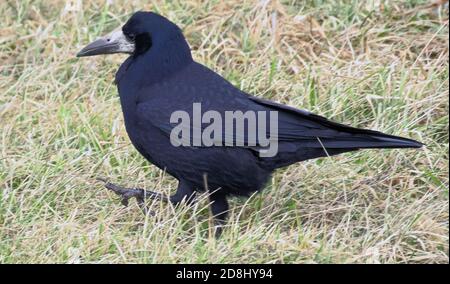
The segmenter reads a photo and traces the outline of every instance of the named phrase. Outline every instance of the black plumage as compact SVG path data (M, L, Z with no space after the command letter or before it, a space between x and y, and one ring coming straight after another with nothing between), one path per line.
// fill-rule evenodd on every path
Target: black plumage
M148 161L160 168L165 170L179 181L179 186L176 194L167 198L157 193L148 191L119 189L111 183L107 186L125 198L135 197L142 202L145 197L159 198L178 203L184 199L191 202L196 191L210 190L212 203L212 212L220 222L224 222L228 205L226 199L229 194L248 195L261 189L265 184L274 170L304 160L347 152L365 148L420 148L422 144L413 140L393 136L374 131L354 128L333 122L314 114L251 96L235 87L219 75L192 59L190 49L180 29L173 23L161 16L150 12L136 12L122 28L126 43L134 44L133 50L108 43L115 40L107 38L103 44L97 41L81 51L79 57L104 53L125 52L131 53L130 57L123 63L116 75L116 79L127 132L134 146ZM272 157L262 157L258 155L259 145L251 147L227 146L185 146L175 147L170 142L170 133L174 126L170 121L171 114L182 109L191 115L193 103L201 103L203 112L213 110L222 114L226 111L278 111L278 153ZM240 139L247 143L247 136L235 138L234 142Z

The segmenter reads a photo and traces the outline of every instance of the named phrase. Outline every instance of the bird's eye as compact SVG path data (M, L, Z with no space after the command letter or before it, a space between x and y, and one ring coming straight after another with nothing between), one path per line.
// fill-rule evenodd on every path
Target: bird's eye
M136 38L135 34L127 34L127 37L130 41L134 42L135 40L135 36Z

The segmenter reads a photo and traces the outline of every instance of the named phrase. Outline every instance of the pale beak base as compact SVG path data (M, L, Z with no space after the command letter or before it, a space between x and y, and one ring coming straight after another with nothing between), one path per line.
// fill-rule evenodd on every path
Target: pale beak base
M122 30L117 30L104 37L98 39L89 44L80 51L76 56L79 57L91 56L104 54L123 53L131 54L135 51L135 46L134 42L129 41L123 33Z

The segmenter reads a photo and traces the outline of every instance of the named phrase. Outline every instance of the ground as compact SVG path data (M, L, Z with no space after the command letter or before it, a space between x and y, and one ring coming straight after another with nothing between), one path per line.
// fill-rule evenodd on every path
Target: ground
M181 262L196 263L449 263L449 209L448 205L449 75L448 2L427 0L391 1L312 0L308 1L197 1L55 1L7 1L0 2L0 216L0 263L177 263ZM124 208L114 194L107 191L97 177L130 187L142 187L169 194L176 189L176 181L141 157L127 138L113 77L125 54L78 59L74 55L87 43L123 24L132 12L142 9L155 11L168 17L183 29L196 60L208 66L248 93L314 112L339 122L415 139L427 144L422 150L369 150L299 163L276 172L264 191L248 199L232 199L229 225L220 239L211 238L208 230L211 220L206 196L193 208L176 208L157 202L149 204L157 216L144 216L135 202Z

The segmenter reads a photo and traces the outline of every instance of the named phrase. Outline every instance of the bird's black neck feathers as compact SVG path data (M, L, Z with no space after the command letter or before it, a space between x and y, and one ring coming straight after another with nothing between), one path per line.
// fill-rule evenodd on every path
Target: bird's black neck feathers
M192 58L189 46L180 30L176 32L170 35L170 36L159 42L155 38L152 48L142 55L142 58L137 57L136 60L139 61L141 60L147 74L151 75L152 79L162 80L180 70L192 62Z

